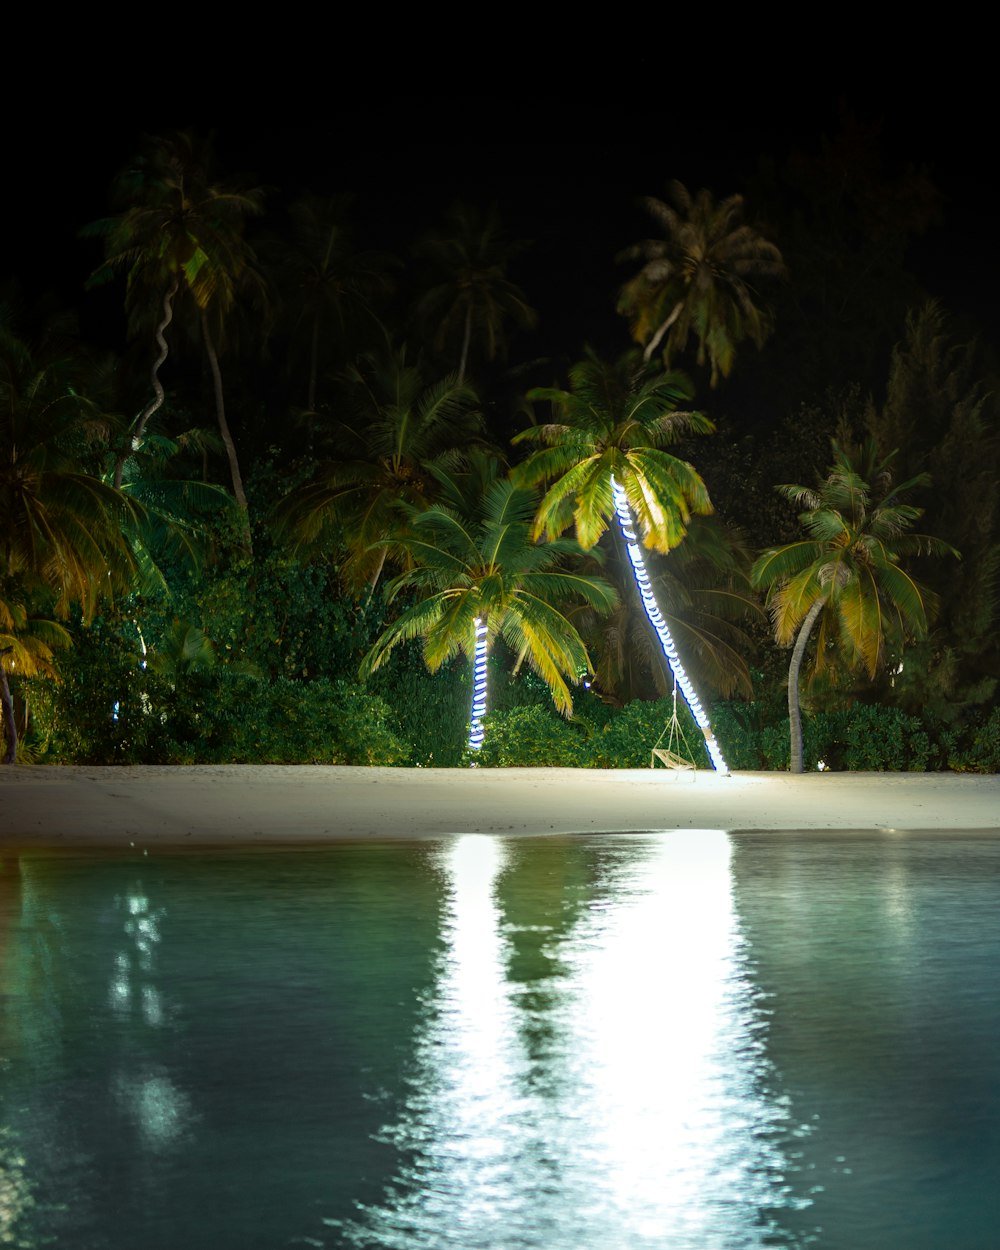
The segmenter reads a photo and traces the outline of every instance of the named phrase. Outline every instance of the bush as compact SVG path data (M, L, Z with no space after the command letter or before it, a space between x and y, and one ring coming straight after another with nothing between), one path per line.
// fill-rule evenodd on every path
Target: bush
M729 767L735 770L759 771L774 766L769 759L774 750L774 745L766 735L767 729L763 722L762 706L755 702L730 701L717 704L710 713L713 729ZM783 766L787 767L788 746L786 741L783 749L785 758Z
M959 772L990 773L1000 772L1000 708L994 708L981 724L962 735L954 733L945 738L945 744L949 767Z
M406 759L408 747L389 726L390 710L385 701L356 684L319 679L309 682L280 678L267 683L222 668L205 675L194 675L177 686L172 710L163 713L162 763L216 763L391 765Z
M586 722L568 721L538 704L492 714L485 718L485 737L482 749L469 759L485 767L588 767L591 758L590 732Z
M673 712L673 697L665 697L655 701L635 700L629 703L608 722L593 743L594 766L604 768L649 768L652 748L657 744L666 748L668 735L664 733L671 720ZM674 747L678 754L684 755L699 768L712 767L701 730L696 724L686 704L678 699L677 708L680 727L685 742Z

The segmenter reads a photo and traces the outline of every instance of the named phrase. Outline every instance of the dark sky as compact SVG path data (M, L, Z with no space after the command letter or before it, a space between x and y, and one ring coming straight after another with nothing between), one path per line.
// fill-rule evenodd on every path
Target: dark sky
M6 229L0 238L0 277L16 274L31 293L50 285L64 298L95 309L93 297L82 297L82 281L99 259L99 245L77 239L78 227L106 213L110 179L147 132L169 125L214 130L222 168L275 188L271 203L306 189L322 194L351 188L359 193L357 219L366 242L403 250L423 226L433 225L454 198L497 204L510 235L534 241L519 278L557 341L573 336L614 323L614 290L626 273L613 259L617 251L650 232L650 221L634 204L640 194L662 196L668 179L676 177L693 190L707 185L718 197L746 190L762 156L782 163L795 145L813 151L838 129L844 108L864 123L879 124L887 167L923 164L944 195L944 222L913 252L926 286L954 311L971 313L996 328L994 226L990 198L994 137L980 106L968 98L943 102L921 92L897 94L887 101L857 90L852 97L788 98L748 113L729 103L707 112L699 102L650 114L639 107L560 106L548 99L535 113L510 120L503 100L472 98L456 117L455 102L435 98L387 99L377 108L341 108L324 124L297 128L183 118L132 127L63 118L57 127L25 126L6 142L9 185L24 193L5 197Z

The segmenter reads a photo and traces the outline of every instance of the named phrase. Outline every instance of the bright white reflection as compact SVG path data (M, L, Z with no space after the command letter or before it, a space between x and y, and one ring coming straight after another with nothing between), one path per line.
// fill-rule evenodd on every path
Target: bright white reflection
M155 1151L163 1150L179 1139L190 1126L192 1115L189 1099L174 1083L164 1069L154 1067L137 1073L120 1074L115 1078L113 1093L120 1106L133 1122L145 1147Z
M27 1175L25 1157L17 1147L8 1128L0 1126L0 1246L30 1246L34 1243L23 1238L27 1218L35 1205L32 1193L32 1186Z
M115 899L116 909L123 914L121 947L114 956L108 991L109 1004L126 1038L131 1028L160 1030L169 1023L168 1005L158 984L157 956L162 944L165 909L153 907L141 885L137 885ZM159 1153L181 1139L192 1122L193 1114L189 1098L174 1082L165 1067L146 1064L134 1067L132 1047L124 1046L122 1067L112 1077L111 1088L115 1102L133 1126L142 1145L151 1152Z
M400 1149L400 1172L380 1205L363 1209L359 1220L342 1230L347 1245L412 1250L663 1250L744 1250L784 1244L772 1214L792 1202L776 1137L787 1129L785 1108L769 1104L760 1032L764 1022L743 968L741 941L731 899L728 837L717 830L694 830L623 838L600 848L606 868L586 897L575 898L576 925L547 951L530 986L509 981L511 954L500 908L504 871L518 844L480 836L457 838L441 859L447 887L438 988L416 1045L411 1094L386 1136Z
M572 1034L564 1051L584 1114L595 1189L621 1226L630 1230L630 1245L756 1246L765 1244L760 1211L785 1202L781 1158L769 1140L784 1117L782 1108L768 1108L760 1087L758 1030L739 965L739 938L730 893L728 837L719 830L689 830L652 840L619 886L619 906L592 912L574 961L573 1004L565 1019Z

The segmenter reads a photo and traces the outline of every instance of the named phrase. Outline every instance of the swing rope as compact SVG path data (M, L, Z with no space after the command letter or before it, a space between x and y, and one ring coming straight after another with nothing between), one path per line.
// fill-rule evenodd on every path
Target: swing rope
M656 759L660 759L665 765L676 770L693 770L695 766L688 757L688 746L677 714L677 683L675 678L673 689L673 703L672 716L651 750L650 767L654 769ZM669 733L666 748L659 747L663 737ZM683 745L683 755L679 749Z

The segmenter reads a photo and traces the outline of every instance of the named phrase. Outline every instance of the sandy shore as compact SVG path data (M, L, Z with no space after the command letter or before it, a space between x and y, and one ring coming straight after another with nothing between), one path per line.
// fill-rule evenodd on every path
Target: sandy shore
M0 769L0 847L21 848L318 844L342 840L423 838L470 832L546 834L694 828L795 830L802 829L1000 830L1000 775L818 773L803 775L740 773L724 778L707 771L676 773L665 770L471 769L426 770L309 766L197 766L191 767L9 767Z

